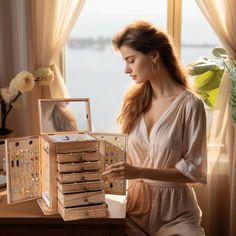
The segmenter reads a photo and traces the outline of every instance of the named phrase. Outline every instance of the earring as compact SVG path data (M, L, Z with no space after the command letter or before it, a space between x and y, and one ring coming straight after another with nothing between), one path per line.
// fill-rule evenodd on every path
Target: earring
M153 62L152 65L152 71L155 75L159 70L159 66L158 62Z

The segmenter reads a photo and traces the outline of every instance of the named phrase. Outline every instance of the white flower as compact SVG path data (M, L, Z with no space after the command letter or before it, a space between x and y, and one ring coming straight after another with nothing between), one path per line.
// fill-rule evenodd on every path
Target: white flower
M6 88L1 88L0 91L2 99L7 103L11 103L9 102L11 101L17 96L18 92L19 91L13 91L11 92L8 87L4 87Z
M54 74L53 70L49 67L40 67L42 68L38 68L35 72L34 70L34 74L35 80L40 84L38 85L44 86L49 85L54 79Z
M32 90L35 84L35 82L34 78L32 74L26 71L21 71L23 72L19 72L14 79L10 82L9 91L13 93L15 91L20 91L22 93Z
M15 79L14 79L10 82L10 84L8 89L11 97L14 98L15 98L18 93L16 82L18 81Z
M9 87L9 92L12 93L18 92L17 87L17 79L15 78L11 80Z

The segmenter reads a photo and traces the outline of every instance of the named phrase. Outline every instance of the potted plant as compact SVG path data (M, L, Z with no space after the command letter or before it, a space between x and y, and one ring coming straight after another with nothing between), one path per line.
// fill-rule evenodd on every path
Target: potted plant
M232 85L229 103L232 109L232 122L236 127L236 61L228 56L223 48L214 48L212 52L214 58L209 59L205 57L200 57L194 62L187 66L187 69L190 75L195 77L193 86L196 93L200 95L207 106L211 108L214 108L215 103L219 88L220 83L225 70L229 73L229 78L231 81Z
M224 71L225 67L222 63L221 59L219 56L215 56L215 58L200 57L195 61L186 67L190 75L195 77L194 78L194 82L193 87L195 92L200 95L207 106L211 108L214 108L215 103L218 92L218 90ZM215 55L215 51L220 50L222 49L221 48L217 48L213 49L213 55Z

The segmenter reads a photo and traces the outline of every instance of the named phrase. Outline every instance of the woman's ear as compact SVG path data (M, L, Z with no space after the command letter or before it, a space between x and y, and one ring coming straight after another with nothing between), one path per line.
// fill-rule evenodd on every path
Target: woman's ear
M155 64L158 60L160 55L158 51L154 51L152 54L152 59Z

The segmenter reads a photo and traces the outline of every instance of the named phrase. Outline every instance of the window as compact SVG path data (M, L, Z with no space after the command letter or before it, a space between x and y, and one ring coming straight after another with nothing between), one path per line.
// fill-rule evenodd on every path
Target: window
M125 92L132 82L129 77L124 74L124 63L121 56L115 54L112 48L111 41L111 37L118 31L127 24L137 19L144 18L151 21L165 30L167 19L167 0L158 1L154 0L145 1L127 0L112 1L108 0L87 0L76 24L72 31L65 47L66 67L66 81L71 97L90 97L91 111L93 131L104 131L115 132L119 131L116 121L116 118L119 112L123 98Z
M111 37L118 31L127 24L137 19L144 18L151 21L166 30L167 26L167 6L168 0L159 1L153 0L146 1L126 0L115 1L105 0L87 0L79 18L70 35L65 47L66 67L66 81L71 97L89 97L91 105L92 125L94 131L103 131L116 132L118 129L116 118L119 112L125 92L132 83L129 78L124 72L124 63L121 57L112 50ZM212 57L212 49L220 43L218 39L198 7L195 0L182 0L182 33L181 38L182 42L181 49L181 60L184 65L188 65L199 57L202 56ZM211 119L209 114L209 123Z
M216 35L209 24L196 3L195 0L182 0L182 32L181 39L182 43L181 48L181 58L183 65L187 65L196 60L199 56L213 57L212 53L212 49L218 45L221 45Z

